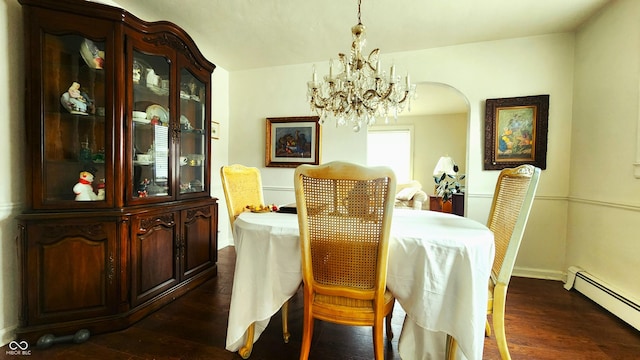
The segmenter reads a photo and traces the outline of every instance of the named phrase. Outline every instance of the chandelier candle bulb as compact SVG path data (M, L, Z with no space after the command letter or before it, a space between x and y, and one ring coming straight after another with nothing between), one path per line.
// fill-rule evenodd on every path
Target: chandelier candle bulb
M392 85L395 81L395 65L392 65L390 71L390 83L392 83Z

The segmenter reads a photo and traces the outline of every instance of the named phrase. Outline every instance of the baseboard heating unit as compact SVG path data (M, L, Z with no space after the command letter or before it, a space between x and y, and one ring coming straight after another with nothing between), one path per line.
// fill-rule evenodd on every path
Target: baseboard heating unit
M579 267L572 266L568 268L567 281L564 287L568 290L574 288L578 291L640 331L640 305L638 301L635 301L630 297L623 294L618 290L612 289L612 287Z

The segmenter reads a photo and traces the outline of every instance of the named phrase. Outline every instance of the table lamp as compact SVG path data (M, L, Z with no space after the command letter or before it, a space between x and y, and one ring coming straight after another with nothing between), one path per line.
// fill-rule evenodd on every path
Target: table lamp
M454 160L448 155L440 157L434 169L433 174L434 177L441 177L444 172L445 174L453 176L458 172L453 168L456 167Z

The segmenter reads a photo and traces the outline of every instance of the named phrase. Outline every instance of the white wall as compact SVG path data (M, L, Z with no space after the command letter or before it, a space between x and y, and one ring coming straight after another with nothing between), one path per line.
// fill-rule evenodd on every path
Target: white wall
M413 179L419 181L427 194L433 194L435 185L433 177L433 170L441 156L449 155L454 159L459 167L459 174L466 174L466 145L467 139L468 117L466 113L456 114L412 115L408 114L399 118L397 123L403 125L413 125L414 133L414 150Z
M576 42L574 95L574 119L572 133L570 195L567 243L567 264L581 267L640 303L640 283L637 278L637 271L640 266L640 180L633 175L633 163L640 162L636 156L640 153L640 21L640 2L635 0L622 0L611 3L599 17L594 18L577 33Z
M498 171L483 171L484 99L530 95L551 94L547 170L543 171L531 218L531 224L526 231L517 265L521 272L537 276L561 279L565 269L565 231L569 175L568 166L571 141L573 62L574 34L557 34L544 36L471 44L418 51L383 55L383 62L395 61L396 68L410 73L414 83L433 82L447 84L457 89L468 99L470 104L466 167L467 205L468 216L482 222L486 222ZM293 201L292 169L264 168L265 117L300 116L311 115L306 99L306 82L310 78L311 64L292 66L233 72L230 81L230 138L229 161L262 168L266 202ZM349 129L323 125L322 162L338 159L364 163L366 146L364 133L354 133ZM318 69L328 69L328 63L317 64Z

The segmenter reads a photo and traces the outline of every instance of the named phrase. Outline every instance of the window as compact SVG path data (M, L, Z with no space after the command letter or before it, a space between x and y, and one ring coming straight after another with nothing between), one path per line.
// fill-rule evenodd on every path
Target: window
M404 183L408 182L412 179L413 147L413 127L408 125L400 126L390 126L385 126L373 127L368 130L367 141L367 162L368 166L388 166L392 168L396 175L398 183Z

